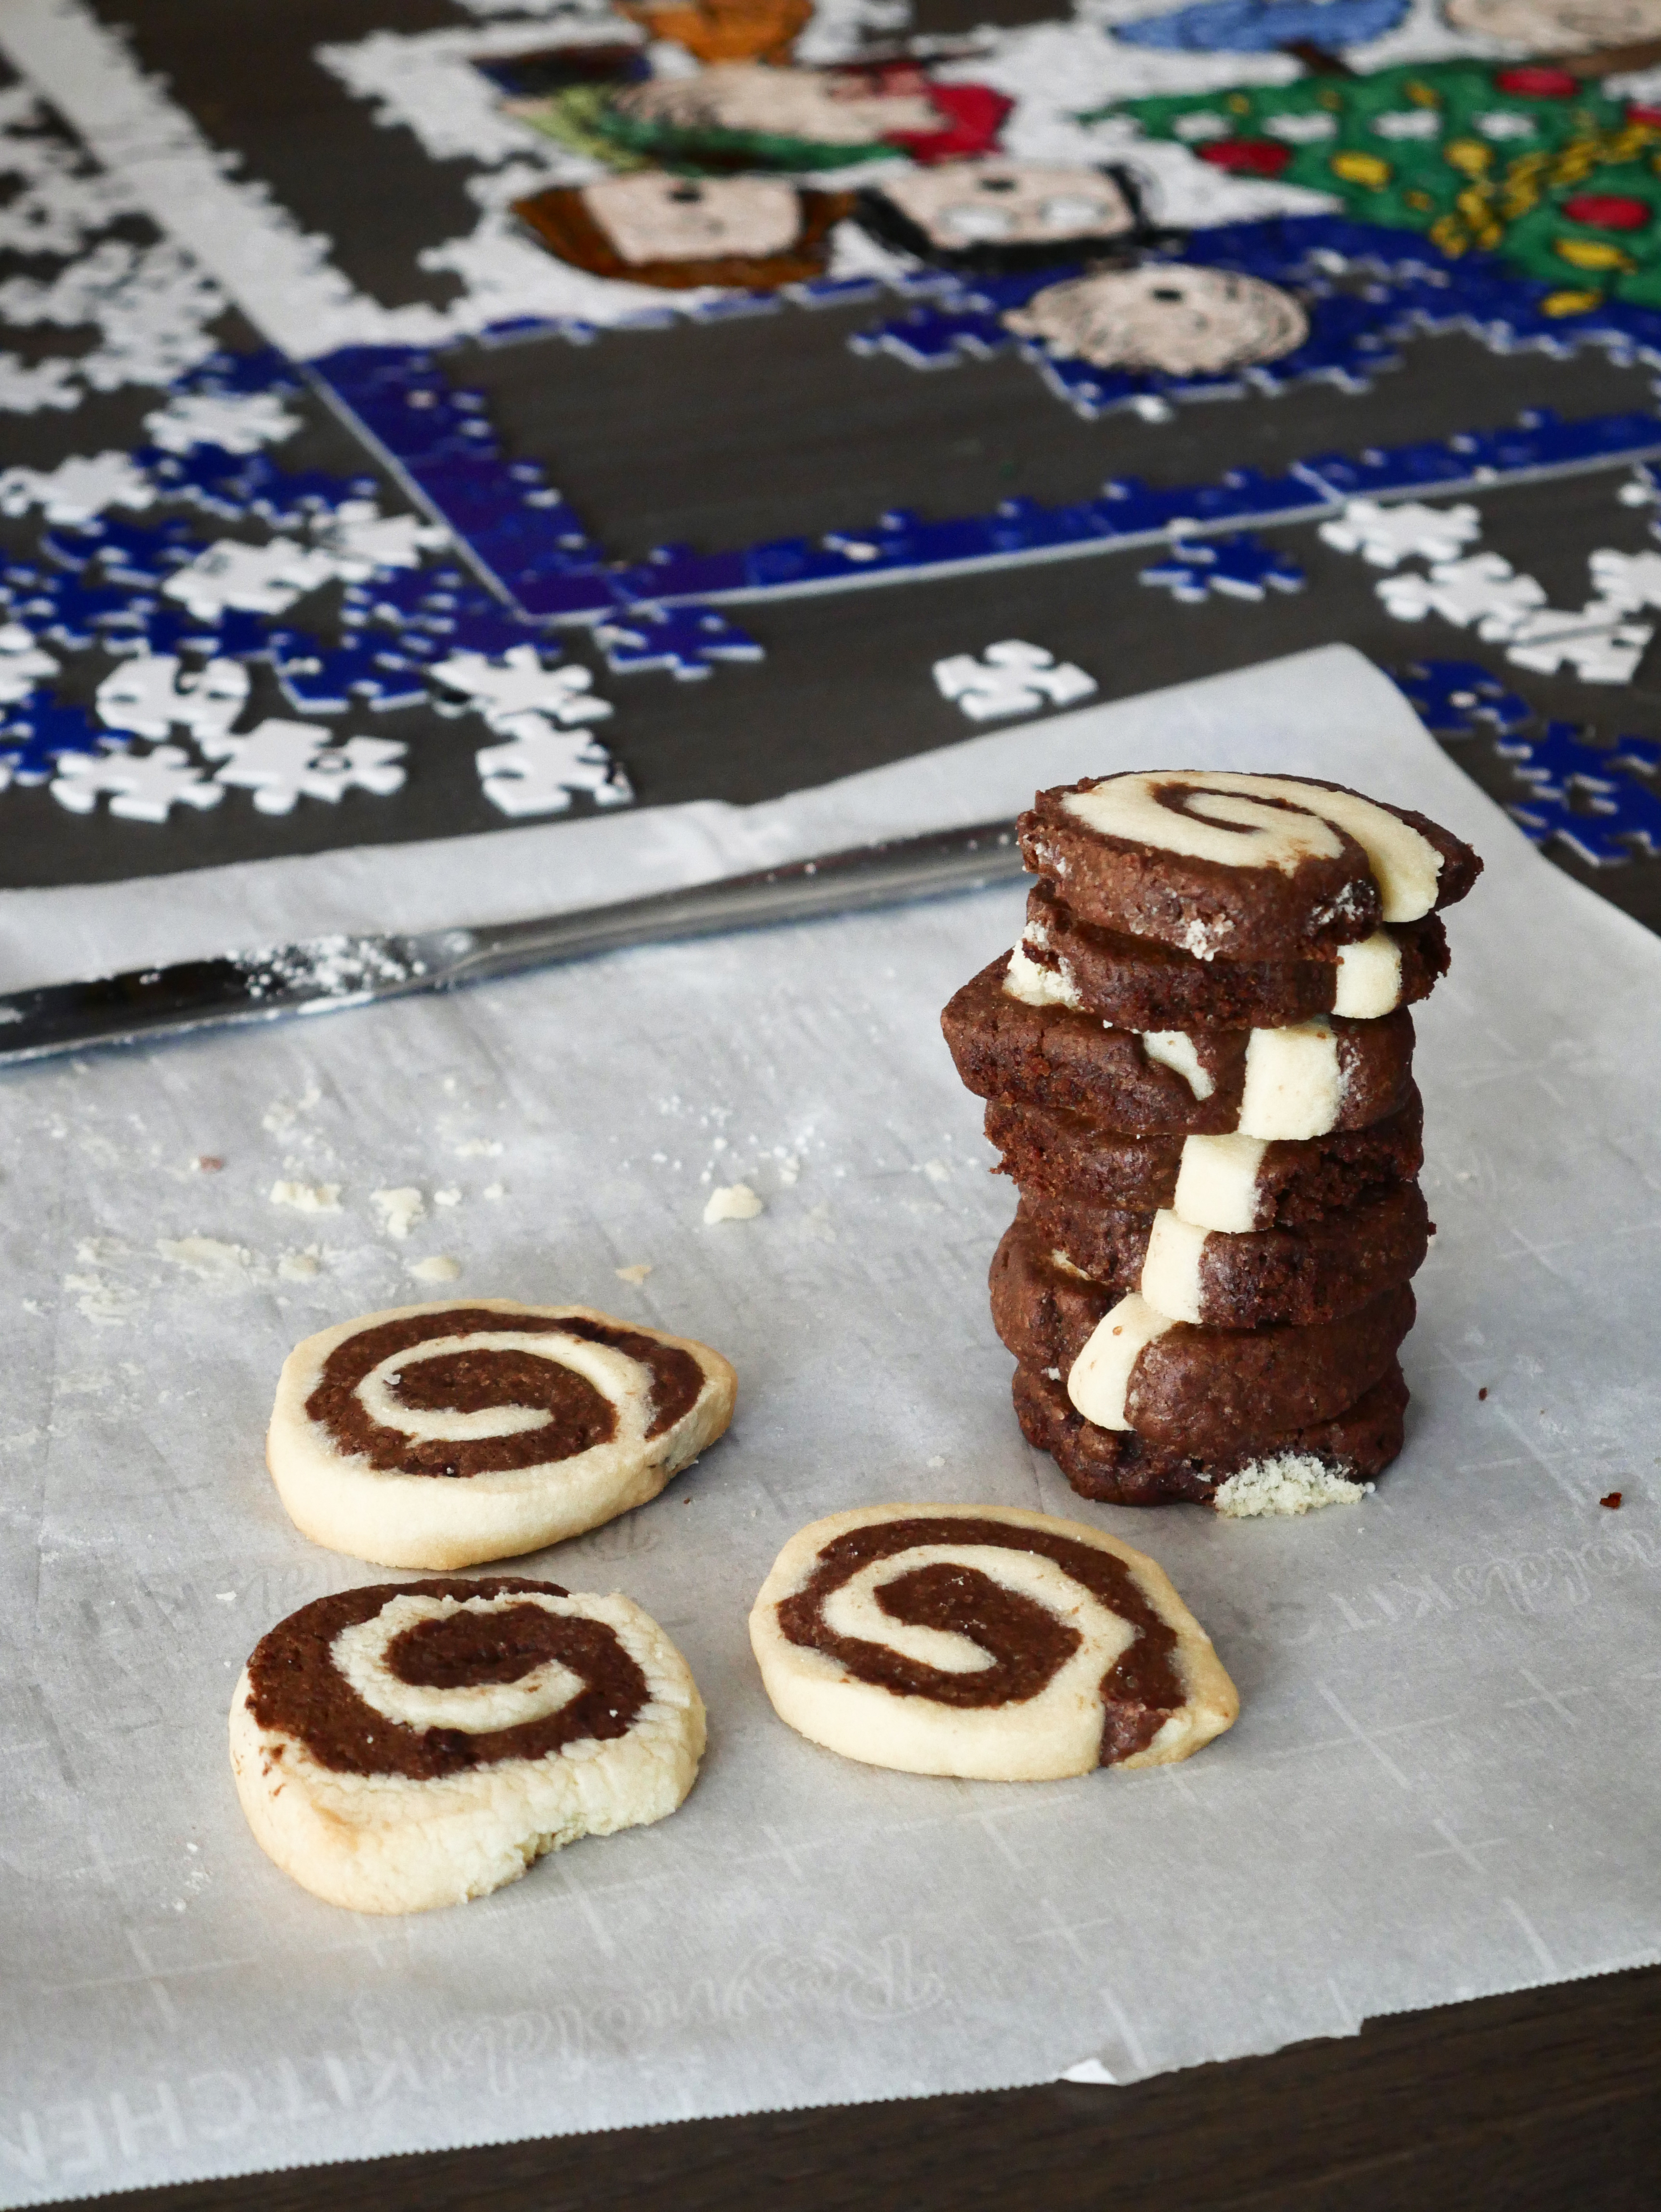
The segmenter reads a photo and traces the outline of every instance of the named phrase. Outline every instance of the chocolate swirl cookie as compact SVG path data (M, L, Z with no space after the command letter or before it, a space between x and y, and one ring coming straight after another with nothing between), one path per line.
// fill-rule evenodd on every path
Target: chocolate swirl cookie
M500 1298L390 1310L338 1325L302 1341L284 1364L267 1438L267 1463L294 1522L317 1542L380 1565L447 1570L525 1553L579 1534L653 1498L729 1425L736 1391L732 1366L709 1347L580 1307L534 1307Z
M705 1741L704 1707L684 1659L652 1619L624 1595L571 1595L552 1583L506 1577L366 1587L317 1600L282 1621L255 1647L230 1705L230 1758L239 1797L255 1839L278 1866L319 1898L353 1911L393 1914L462 1902L516 1880L538 1856L580 1837L655 1821L677 1809L692 1786Z
M750 1633L768 1695L782 1719L812 1741L862 1762L922 1773L1007 1780L1058 1779L1113 1763L1140 1767L1182 1760L1233 1723L1238 1698L1207 1637L1154 1561L1098 1529L1024 1510L981 1506L891 1505L836 1514L802 1530L781 1552L751 1613Z
M1204 962L1331 960L1390 925L1410 923L1464 896L1482 866L1468 845L1427 817L1323 781L1284 776L1197 769L1123 774L1042 792L1017 826L1028 867L1056 890L1080 922L1123 934L1153 939Z

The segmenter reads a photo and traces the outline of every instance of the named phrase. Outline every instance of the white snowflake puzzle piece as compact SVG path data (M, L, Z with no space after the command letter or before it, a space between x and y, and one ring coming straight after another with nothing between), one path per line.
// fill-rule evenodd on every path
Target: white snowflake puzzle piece
M289 410L279 396L270 392L176 395L166 406L146 416L143 426L152 444L168 453L182 456L197 445L211 445L234 454L246 454L286 440L301 427L301 419Z
M33 634L21 623L9 623L0 625L0 704L14 704L27 697L42 681L60 672L58 661L38 646Z
M1530 617L1510 634L1506 646L1507 659L1536 672L1550 674L1569 669L1585 682L1622 684L1630 682L1653 635L1653 626L1633 620L1630 610L1609 602L1593 602L1578 614L1546 608Z
M224 794L217 785L204 779L182 747L163 744L144 756L122 750L97 757L83 755L64 755L50 787L52 797L71 811L84 815L94 812L100 793L109 795L109 813L122 819L155 823L165 823L173 805L183 804L204 811L219 804Z
M548 717L563 727L607 719L614 710L609 702L589 696L593 678L587 668L569 666L545 667L534 645L513 646L501 657L465 652L434 665L429 674L449 690L465 695L465 707L482 714L491 728L508 728L516 718L529 714Z
M329 730L319 726L270 717L246 735L220 748L228 757L215 780L222 786L252 791L256 810L267 815L289 814L302 796L336 804L346 791L357 787L384 797L400 790L406 778L401 762L407 747L399 741L359 737L333 746Z
M449 544L449 532L441 526L423 522L413 515L382 516L372 501L349 501L317 534L319 546L329 555L336 574L346 581L361 582L387 568L418 569L427 551Z
M576 793L587 793L597 806L625 805L634 796L626 774L596 740L558 729L540 714L528 713L511 719L511 741L480 750L475 758L484 796L505 814L518 817L566 811Z
M1394 569L1403 558L1416 557L1441 563L1456 560L1468 545L1482 536L1482 517L1475 507L1463 503L1442 510L1415 501L1391 506L1364 499L1348 501L1342 515L1320 526L1319 533L1323 542L1345 553L1360 554L1370 565Z
M1409 571L1382 579L1374 588L1390 613L1400 620L1418 620L1432 611L1462 629L1475 623L1478 637L1491 642L1510 638L1532 611L1545 605L1546 592L1535 578L1518 574L1502 556L1490 553L1434 566L1427 574Z
M99 685L94 700L100 720L109 727L152 739L164 739L174 726L186 728L210 758L216 756L246 703L250 683L247 670L236 660L213 659L198 672L181 674L178 656L141 654L126 659Z
M1050 652L1020 640L1006 640L987 647L979 660L970 654L952 655L933 665L934 680L942 696L957 703L966 717L977 720L1038 711L1045 704L1067 705L1096 692L1096 680L1074 664L1057 664Z
M47 523L76 524L90 520L115 505L141 511L155 503L155 488L126 453L110 450L95 456L70 456L49 472L16 465L0 473L0 513L16 517L38 506Z
M1661 553L1647 550L1631 556L1614 550L1594 550L1590 556L1591 581L1600 602L1633 611L1646 608L1661 609Z
M327 551L308 548L280 536L260 546L228 539L218 540L193 562L168 577L161 587L166 595L183 603L198 620L215 621L227 610L278 615L336 574L335 563Z

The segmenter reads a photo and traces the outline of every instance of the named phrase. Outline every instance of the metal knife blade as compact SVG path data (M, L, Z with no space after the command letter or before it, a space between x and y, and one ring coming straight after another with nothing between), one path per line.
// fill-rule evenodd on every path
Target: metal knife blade
M451 989L545 965L648 943L665 943L934 897L1015 878L1024 869L1012 822L1003 821L856 848L680 890L551 916L409 934L337 936L0 995L0 1067L100 1046L157 1039L204 1029L338 1011L421 992Z

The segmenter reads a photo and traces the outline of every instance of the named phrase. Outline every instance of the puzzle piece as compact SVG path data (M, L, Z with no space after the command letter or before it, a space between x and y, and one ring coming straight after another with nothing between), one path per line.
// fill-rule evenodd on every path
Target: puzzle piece
M1140 581L1167 588L1177 600L1192 605L1202 602L1211 592L1261 602L1269 587L1287 592L1303 589L1306 578L1302 567L1281 550L1269 546L1247 532L1203 540L1174 541L1166 556L1139 572Z
M403 787L406 772L399 763L408 749L401 742L356 736L338 747L331 743L328 731L313 725L269 718L244 737L204 748L212 757L226 759L215 781L222 786L252 790L256 810L268 815L289 814L302 796L337 804L346 791L359 788L385 797Z
M101 580L141 591L158 588L176 569L195 559L201 549L185 522L177 520L150 525L129 523L106 518L79 526L50 528L42 538L42 548L55 564L85 577L96 574Z
M170 574L161 586L166 595L184 604L198 619L214 620L225 609L278 615L335 574L331 555L280 537L262 546L226 539L217 541L188 565Z
M427 551L449 544L451 533L441 526L423 522L413 515L382 516L373 501L354 501L338 508L332 520L319 528L316 542L331 556L337 575L350 581L364 581L382 570L418 568Z
M1426 726L1445 738L1465 738L1475 734L1478 722L1486 722L1504 732L1516 729L1532 717L1528 703L1494 678L1480 663L1434 659L1414 664L1395 680Z
M514 718L529 713L540 714L563 726L606 719L614 712L608 702L587 696L593 682L589 670L580 667L545 668L538 647L527 643L513 647L504 655L490 657L476 653L462 653L431 665L430 677L448 690L465 695L460 701L436 701L441 710L478 712L491 727L506 727Z
M211 446L230 453L247 453L287 439L301 427L301 419L289 411L275 392L178 393L163 408L144 416L144 428L154 445L169 453L183 455L197 446Z
M632 606L615 619L597 623L593 634L614 673L667 668L681 681L708 678L715 661L760 661L764 656L762 647L747 634L710 609L691 605L665 608L650 605Z
M474 757L484 796L505 814L518 817L566 811L576 793L587 793L598 807L627 804L634 795L626 773L593 738L557 730L539 714L524 713L499 726L511 731L511 741L480 750Z
M84 754L67 754L58 761L57 775L50 787L52 798L73 812L86 815L94 811L100 793L109 795L109 813L121 819L156 823L166 823L173 805L183 804L202 811L218 805L225 795L217 784L206 781L180 746L162 744L146 755L110 750L95 758Z
M1605 602L1593 602L1578 614L1544 607L1519 623L1507 634L1506 657L1516 664L1540 673L1556 673L1567 666L1585 682L1612 684L1630 683L1653 635L1653 626L1632 620L1628 611Z
M111 450L94 457L70 456L49 472L16 465L0 473L0 513L16 517L39 507L46 523L82 524L118 505L141 511L155 503L156 489L128 454Z
M12 705L28 697L44 679L59 672L60 663L37 646L33 632L21 623L10 622L0 625L0 705Z
M0 733L0 788L9 781L29 787L47 781L56 773L58 761L70 753L99 757L124 746L125 739L109 738L94 726L84 708L65 704L48 696L32 699L23 714L7 721Z
M1501 738L1496 749L1511 762L1518 776L1533 787L1535 796L1566 800L1577 792L1596 803L1626 787L1619 770L1626 764L1617 749L1598 750L1587 744L1578 724L1552 720L1543 732L1529 738Z
M1044 704L1064 706L1096 692L1096 680L1074 664L1057 664L1050 652L1019 640L1006 640L987 647L979 660L970 654L954 655L933 664L934 681L943 697L958 704L966 717L977 720L1040 711Z
M250 688L247 670L235 660L213 658L200 672L180 674L181 664L176 655L144 653L125 660L100 684L94 698L99 715L107 726L152 739L164 739L174 726L186 729L205 750L228 733L246 705Z
M1567 798L1533 796L1512 805L1509 810L1530 840L1543 846L1555 841L1568 846L1591 866L1623 866L1635 857L1634 848L1648 857L1661 854L1661 798L1644 787L1621 785L1614 797L1595 799L1591 814L1574 813Z
M1427 576L1415 570L1383 578L1374 588L1390 614L1400 620L1417 621L1433 611L1457 628L1475 624L1477 636L1490 641L1510 638L1547 599L1543 588L1530 576L1517 574L1510 562L1499 555L1488 553L1433 566Z
M285 641L274 649L272 657L279 684L291 703L303 714L336 714L358 703L381 712L421 703L427 699L426 670L423 663L393 649L392 641L359 633L349 633L346 643L333 648L295 633L279 634Z
M1661 609L1661 553L1647 550L1631 555L1607 549L1594 550L1590 556L1591 581L1601 602L1625 610Z
M1320 526L1319 534L1323 542L1345 553L1359 553L1370 565L1394 569L1403 558L1416 557L1439 562L1455 560L1482 532L1482 515L1475 507L1463 503L1442 510L1413 501L1389 507L1364 498L1348 501L1342 516Z

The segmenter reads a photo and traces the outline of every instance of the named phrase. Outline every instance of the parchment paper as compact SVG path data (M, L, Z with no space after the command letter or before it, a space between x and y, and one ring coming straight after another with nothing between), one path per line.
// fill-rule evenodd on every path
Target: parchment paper
M1020 1442L983 1285L1011 1203L937 1034L939 1006L1019 927L1019 890L593 963L462 994L20 1074L0 1091L7 1347L0 1578L0 2203L10 2205L222 2172L691 2117L1075 2077L1111 2081L1356 2029L1363 2016L1634 1965L1661 1955L1654 1847L1658 1804L1655 1357L1661 945L1546 864L1421 732L1388 683L1342 648L977 740L745 817L715 808L535 832L490 842L490 878L518 904L527 884L589 898L785 850L1013 810L1038 782L1121 767L1202 763L1317 773L1424 808L1479 844L1489 872L1451 921L1455 969L1418 1018L1435 1242L1406 1359L1415 1398L1408 1451L1366 1504L1286 1523L1091 1506ZM529 1565L573 1587L628 1590L685 1650L711 1710L710 1753L687 1806L661 1826L570 1848L491 1899L405 1921L352 1917L309 1899L258 1852L233 1800L223 1735L234 1670L268 1626L313 1596L385 1576L310 1546L287 1522L261 1467L262 1431L280 1358L302 1333L372 1307L449 1291L410 1267L453 1258L456 1293L581 1299L713 1340L742 1378L734 1431L652 1506ZM964 1784L870 1771L816 1750L775 1720L751 1667L744 1616L775 1552L799 1525L836 1507L884 1499L999 1501L1079 1516L1154 1551L1213 1633L1244 1698L1238 1727L1183 1767L1040 1786ZM327 858L97 892L13 895L0 909L9 981L316 927L480 913L478 859L458 845ZM708 1190L745 1178L766 1200L757 1219L702 1226ZM427 1212L401 1243L380 1229L372 1193L414 1184ZM277 1181L340 1185L339 1212L304 1214L267 1196Z

